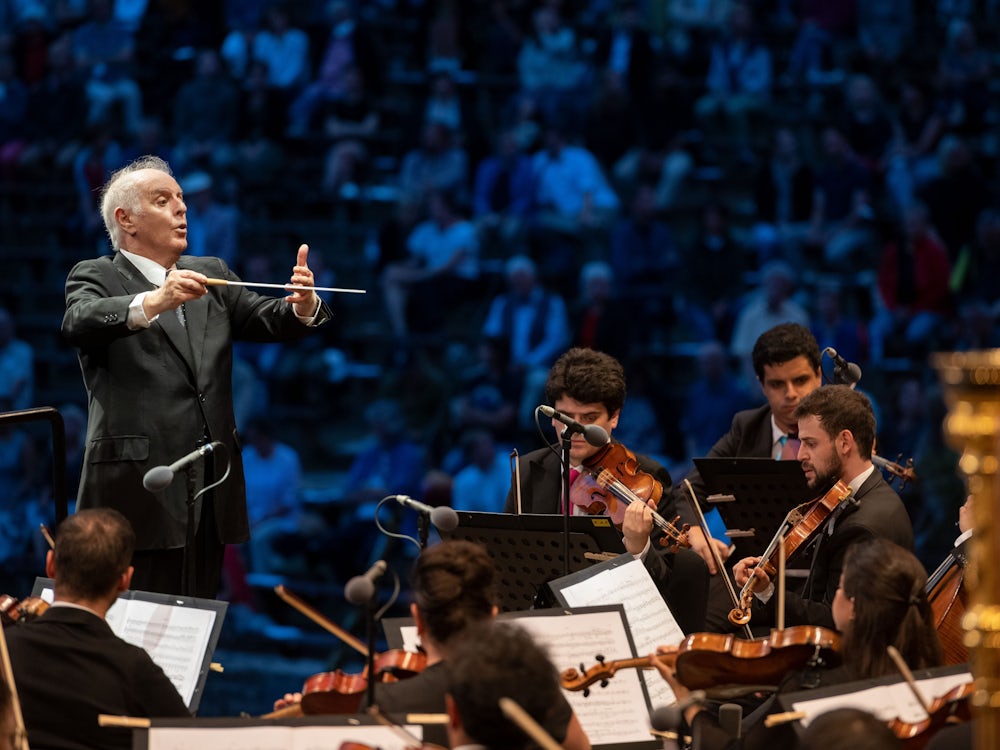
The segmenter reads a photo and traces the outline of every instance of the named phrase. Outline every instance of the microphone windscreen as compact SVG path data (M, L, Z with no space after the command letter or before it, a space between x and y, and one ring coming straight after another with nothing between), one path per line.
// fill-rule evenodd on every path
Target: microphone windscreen
M344 592L345 598L349 603L356 605L364 604L370 601L373 596L375 591L373 582L367 576L355 576L349 580L345 586Z
M650 725L653 729L662 732L676 732L679 728L683 720L682 709L676 706L662 706L653 710L649 715Z
M584 426L583 434L586 441L591 445L597 447L602 447L607 444L609 440L609 436L606 430L602 427L595 424Z
M459 524L459 518L457 513L453 508L446 506L439 506L433 508L430 514L431 523L439 530L447 532L453 531Z
M151 469L145 474L143 481L143 486L148 490L153 492L161 490L167 487L172 481L174 477L174 473L169 467L160 465Z

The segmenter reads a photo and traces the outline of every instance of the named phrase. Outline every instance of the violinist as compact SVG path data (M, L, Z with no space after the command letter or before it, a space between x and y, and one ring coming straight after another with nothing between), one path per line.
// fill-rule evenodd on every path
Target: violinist
M65 519L58 528L54 548L46 557L46 574L55 579L53 604L36 620L5 629L13 672L30 746L56 750L88 748L132 748L130 729L98 727L99 713L143 717L187 717L191 715L171 681L142 648L129 644L114 634L105 620L107 611L130 585L135 534L126 518L111 508L81 510Z
M497 613L496 572L492 559L482 546L467 541L451 540L432 545L421 552L412 575L412 595L411 614L415 621L422 646L427 655L427 666L422 672L403 680L376 684L374 698L382 713L445 713L445 694L451 651L466 631L490 622ZM568 750L589 750L590 743L577 718L560 692L552 707L552 714L543 725ZM443 728L432 725L427 728L427 740L439 744L446 743ZM300 695L287 695L275 704L276 709L301 699Z
M551 367L545 385L545 398L557 410L584 425L599 425L610 435L617 426L626 395L626 381L623 366L608 354L578 347L566 351ZM625 535L626 549L641 557L684 633L702 631L708 593L707 569L697 556L686 550L666 554L650 546L651 518L635 509L631 517L626 516L627 505L612 498L600 513L614 517ZM519 457L520 486L511 486L504 509L507 513L562 514L562 455L557 447L545 447ZM585 515L597 483L583 465L601 449L586 442L580 434L573 434L570 447L571 513ZM670 498L671 478L665 467L647 456L636 455L639 470L649 475L662 486L662 497L665 501L658 509L664 518L674 518ZM560 437L565 426L553 418L552 426Z
M730 430L717 441L707 455L712 458L750 457L793 458L797 425L793 412L803 398L821 385L821 354L817 341L807 327L794 323L782 323L762 333L755 342L752 352L753 368L767 403L757 408L741 411L734 416ZM676 507L684 520L692 525L689 534L693 550L702 556L712 574L716 574L716 565L703 533L690 512L683 485L674 489ZM703 502L709 493L697 469L692 469L687 478L699 500ZM720 540L711 539L723 558L729 554L729 545ZM719 587L718 592L724 599L725 591Z
M879 537L888 539L908 550L913 550L913 530L905 508L897 494L885 481L871 460L876 428L874 413L867 397L845 385L830 385L815 390L803 399L794 412L801 444L797 454L810 488L821 494L839 480L850 486L852 496L837 506L802 552L812 564L801 592L788 591L785 616L787 624L832 627L834 623L831 609L847 548L856 541ZM734 566L734 578L738 586L745 586L753 574L756 578L751 624L756 627L776 622L774 606L774 585L756 557L747 557Z
M895 646L912 670L941 666L943 659L941 646L933 621L933 616L924 589L928 575L913 553L885 539L869 538L854 543L847 551L832 603L833 625L842 633L841 648L842 665L832 668L812 668L791 673L780 683L779 692L793 692L807 688L898 675L898 669L887 653L888 645ZM773 697L744 720L745 736L742 744L735 744L718 726L710 711L693 706L685 710L684 717L691 727L698 721L700 736L715 738L702 748L793 747L795 731L787 724L767 729L760 720L777 704ZM673 688L679 702L691 693L678 683L672 670L659 658L653 657L653 664Z
M563 701L558 675L545 650L533 641L527 631L514 624L493 622L481 624L467 630L456 645L450 657L445 699L447 708L449 746L454 749L489 748L495 750L525 750L535 746L529 736L503 714L499 705L499 698L510 697L539 724L544 727L551 723L549 716L552 708Z

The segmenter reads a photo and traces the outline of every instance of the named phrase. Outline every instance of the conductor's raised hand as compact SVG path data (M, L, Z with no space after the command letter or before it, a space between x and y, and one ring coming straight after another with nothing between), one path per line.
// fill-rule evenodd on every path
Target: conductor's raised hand
M166 311L176 309L186 302L202 297L207 291L205 284L207 277L202 274L192 270L182 269L175 269L168 272L162 286L146 295L143 301L143 309L148 320Z
M320 303L319 299L314 290L300 290L296 291L290 290L292 292L285 299L294 306L296 314L302 317L309 318L315 315ZM296 264L292 270L290 284L296 286L305 286L310 287L315 286L314 276L308 265L308 245L303 244L298 248Z

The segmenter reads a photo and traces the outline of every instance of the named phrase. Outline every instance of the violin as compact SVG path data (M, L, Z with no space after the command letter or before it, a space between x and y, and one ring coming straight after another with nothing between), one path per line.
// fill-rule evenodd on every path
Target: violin
M9 595L0 595L0 621L3 627L28 622L43 614L49 607L49 603L39 597L30 597L20 600Z
M971 720L970 700L975 690L975 682L969 682L957 686L931 702L927 709L927 717L915 722L907 722L895 717L888 722L890 729L903 743L905 750L918 750L924 747L933 734L947 725Z
M803 668L812 662L833 666L839 663L840 636L834 631L818 626L797 626L781 630L772 630L769 636L763 639L747 640L738 639L732 634L708 633L694 633L687 636L679 646L660 655L675 670L679 682L690 689L703 689L728 685L777 685L786 673ZM598 664L588 669L582 663L579 670L572 668L564 670L560 676L561 686L572 691L584 691L585 696L589 695L589 687L598 681L603 688L618 670L630 668L653 668L647 656L607 662L600 655L596 657Z
M357 713L363 696L368 686L367 666L360 674L348 674L339 669L315 674L306 679L302 689L301 711L306 715ZM422 671L427 665L426 654L393 649L376 655L374 661L376 682L394 682L414 675Z
M891 476L887 482L891 484L893 480L897 477L901 479L900 488L904 487L908 482L915 481L917 477L913 465L913 458L908 459L905 466L904 466L873 453L871 457L872 463L881 469L888 471Z
M739 604L730 611L727 619L734 624L743 625L749 622L751 618L753 592L758 580L755 574L756 569L762 569L773 579L777 569L782 537L784 537L784 555L789 556L811 539L827 519L852 493L850 487L839 479L822 497L792 509L763 554L740 593ZM804 514L799 510L806 505L811 505Z
M663 488L661 483L651 474L640 469L636 455L622 444L609 442L582 464L589 471L592 482L585 482L583 478L574 483L571 493L571 502L581 506L590 515L607 513L620 530L623 521L625 508L633 502L658 503L662 496ZM679 515L671 523L654 510L652 514L654 524L664 533L658 543L676 552L679 547L691 548L687 533L689 527L686 523L678 529Z

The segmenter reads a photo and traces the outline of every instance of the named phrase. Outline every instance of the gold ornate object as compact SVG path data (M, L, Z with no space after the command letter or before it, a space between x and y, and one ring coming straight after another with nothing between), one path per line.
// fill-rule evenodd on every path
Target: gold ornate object
M1000 368L1000 349L934 354L932 360L942 384L948 412L943 425L944 433L950 445L961 452L959 465L968 482L968 489L973 498L973 520L975 532L969 544L970 562L966 580L969 586L970 604L962 623L965 633L965 643L970 650L975 689L972 701L976 724L974 735L976 749L1000 748L1000 571L996 568L1000 555L1000 525L995 521L1000 514Z

